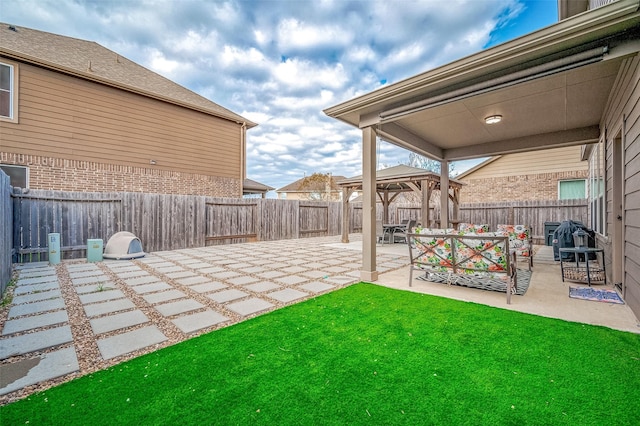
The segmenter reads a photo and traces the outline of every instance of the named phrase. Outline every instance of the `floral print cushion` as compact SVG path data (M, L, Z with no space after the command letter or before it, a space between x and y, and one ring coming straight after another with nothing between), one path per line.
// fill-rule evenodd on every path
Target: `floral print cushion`
M413 238L413 243L419 255L414 259L414 263L422 269L435 272L447 272L453 270L454 262L451 244L455 244L456 256L455 262L457 262L456 268L458 274L495 278L503 280L507 279L507 258L503 242L498 242L490 237L501 236L503 234L480 234L488 239L479 239L448 237L438 237L427 235Z
M530 240L531 236L531 232L529 227L525 225L511 225L499 224L497 227L497 231L509 235L509 248L518 255L525 257L531 256L531 244Z
M463 235L472 233L475 234L485 233L489 232L489 224L482 224L460 223L458 227L458 234Z

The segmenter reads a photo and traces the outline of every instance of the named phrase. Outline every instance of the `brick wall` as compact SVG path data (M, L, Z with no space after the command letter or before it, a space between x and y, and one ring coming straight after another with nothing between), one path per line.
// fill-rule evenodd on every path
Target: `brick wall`
M462 188L460 193L461 203L495 202L500 201L551 200L558 199L558 180L587 179L589 170L584 171L574 171L499 177L479 179L466 178L462 180L466 185Z
M29 166L29 188L37 189L91 192L136 192L210 196L215 197L227 197L240 198L242 193L242 182L238 179L218 177L156 169L151 167L147 168L98 163L85 161L69 160L58 158L0 152L0 164Z

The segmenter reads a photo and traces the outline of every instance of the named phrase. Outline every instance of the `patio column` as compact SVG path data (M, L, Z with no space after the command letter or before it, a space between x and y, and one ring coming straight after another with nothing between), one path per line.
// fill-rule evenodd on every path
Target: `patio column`
M443 230L449 227L449 179L448 170L449 168L447 160L442 160L441 163L440 188L441 197L440 216L440 226Z
M342 243L349 243L349 230L350 226L349 203L349 199L352 193L353 193L353 189L351 188L344 187L342 193Z
M363 197L362 211L363 219L363 228L362 232L363 238L362 249L363 257L362 262L361 279L364 281L376 281L378 278L378 273L376 269L376 233L375 229L376 211L376 135L372 127L366 127L362 130L363 138L363 183L362 181Z
M421 183L421 223L424 228L430 228L429 220L430 222L429 213L429 209L430 187L430 180L423 180Z

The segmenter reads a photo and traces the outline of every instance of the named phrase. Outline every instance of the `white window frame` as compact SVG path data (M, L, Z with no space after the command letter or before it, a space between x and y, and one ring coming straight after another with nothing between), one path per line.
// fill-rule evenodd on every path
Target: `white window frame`
M584 187L585 197L587 197L587 183L586 179L560 179L562 180L558 180L558 190L557 192L558 196L559 201L563 198L560 198L561 192L561 183L564 182L574 182L579 181L583 183Z
M25 171L25 188L29 188L30 180L30 172L29 167L9 164L0 164L1 168L2 167L1 171L2 170L6 172L4 169L10 168L11 169L24 169ZM11 185L14 186L16 185Z
M605 153L605 145L604 140L600 140L591 152L589 159L589 176L588 191L589 225L592 230L601 235L606 236L606 192L605 188L606 184Z
M19 72L17 64L4 60L0 61L0 66L7 66L10 70L10 87L9 91L10 95L9 116L4 116L0 115L0 121L5 121L17 123L18 121L18 78Z

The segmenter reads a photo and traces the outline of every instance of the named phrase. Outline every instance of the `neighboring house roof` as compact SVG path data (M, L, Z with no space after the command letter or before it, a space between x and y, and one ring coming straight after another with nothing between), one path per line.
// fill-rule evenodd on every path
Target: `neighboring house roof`
M199 95L94 42L59 35L4 23L0 23L0 56L28 63L153 98L178 105L239 123L245 123L249 129L257 124Z
M304 177L295 181L276 190L276 192L305 192L303 193L312 192L318 192L316 191L325 192L326 190L325 183L318 181L311 181L307 180L305 185L304 185L306 177ZM331 191L339 191L340 189L337 182L346 178L343 176L331 176Z
M246 194L265 193L274 189L274 188L269 186L247 178L243 182L243 193Z
M497 155L499 156L494 156L489 158L482 162L469 169L464 172L461 173L456 176L456 179L462 179L469 175L495 161L502 157L501 155Z

